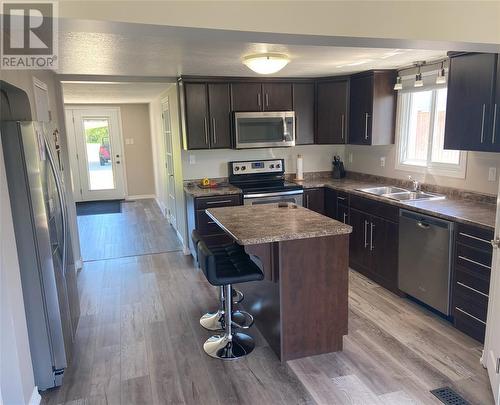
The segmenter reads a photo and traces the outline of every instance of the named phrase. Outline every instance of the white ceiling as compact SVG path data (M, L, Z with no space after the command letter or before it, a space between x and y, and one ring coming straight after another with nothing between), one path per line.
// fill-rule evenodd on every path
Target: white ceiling
M171 85L166 83L146 83L142 82L126 83L121 82L111 83L81 82L62 82L64 104L107 104L130 103L148 103L155 99Z
M199 31L188 29L167 29L157 26L140 24L96 23L83 24L73 20L64 22L60 31L59 48L59 74L82 74L134 76L154 76L175 77L180 75L249 76L258 76L242 65L241 60L244 55L259 52L282 52L288 54L291 60L290 64L274 76L321 76L346 74L376 68L396 68L410 65L413 61L438 59L446 55L446 50L425 50L385 48L363 48L350 46L321 46L278 43L276 39L286 43L286 38L262 34L258 38L263 42L255 42L256 35L242 33ZM268 43L260 38L272 39L275 43ZM379 45L388 45L381 41Z

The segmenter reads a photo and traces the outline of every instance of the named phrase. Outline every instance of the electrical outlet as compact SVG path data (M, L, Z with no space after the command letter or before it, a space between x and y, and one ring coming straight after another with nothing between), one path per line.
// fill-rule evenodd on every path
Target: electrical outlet
M380 165L381 167L385 167L386 161L386 157L381 157L380 160Z
M496 167L491 167L489 168L488 177L488 181L496 181Z
M189 154L189 164L192 165L196 164L196 157L193 153Z
M352 163L353 161L353 155L351 152L349 155L349 163Z

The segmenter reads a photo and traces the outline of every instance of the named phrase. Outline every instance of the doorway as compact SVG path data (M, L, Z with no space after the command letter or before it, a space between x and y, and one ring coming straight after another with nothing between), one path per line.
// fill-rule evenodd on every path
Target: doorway
M122 150L122 138L120 109L116 107L80 107L66 109L66 117L72 176L75 201L121 200L126 196L124 162Z
M170 224L177 230L176 206L175 183L175 173L173 153L172 126L169 97L168 95L161 101L162 107L162 120L165 148L165 166L167 183L166 192L164 199L166 205L165 214Z

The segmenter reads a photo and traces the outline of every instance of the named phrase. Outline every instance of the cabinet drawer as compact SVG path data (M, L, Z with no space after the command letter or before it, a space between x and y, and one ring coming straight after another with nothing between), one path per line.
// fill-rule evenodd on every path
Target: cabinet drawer
M488 298L482 294L474 291L465 285L461 285L457 283L455 286L454 295L454 308L457 309L461 312L465 311L469 316L477 318L479 321L486 322L488 303Z
M195 210L201 210L218 207L231 206L240 205L241 198L240 194L236 194L232 195L227 195L210 197L206 197L196 198L195 203Z
M462 266L457 265L455 269L455 282L460 283L481 293L487 295L489 294L490 276L490 272L486 272L482 271L478 272Z
M483 229L461 224L458 224L457 237L457 242L466 245L489 252L493 249L490 243L494 236L493 231Z
M200 234L204 235L213 234L217 234L225 232L206 214L204 210L197 210L196 213L196 228Z
M349 203L349 194L345 192L339 191L337 193L337 203L340 204L348 205Z
M395 222L399 222L399 209L396 207L389 204L383 203L353 195L350 195L350 207L355 208L361 211L367 212L373 215L384 218L388 219Z
M487 252L482 250L475 249L471 247L464 245L460 243L457 243L456 248L456 262L457 266L461 266L476 272L489 274L491 269L492 253L491 251Z
M485 329L486 325L482 322L476 319L465 312L456 308L455 308L453 312L454 320L454 324L456 328L475 339L482 343L484 342L485 334Z

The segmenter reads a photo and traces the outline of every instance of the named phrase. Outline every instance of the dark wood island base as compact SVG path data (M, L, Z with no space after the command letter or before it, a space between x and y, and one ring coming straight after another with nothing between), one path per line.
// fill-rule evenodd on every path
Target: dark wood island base
M343 337L348 332L348 248L349 234L293 240L256 245L245 246L248 253L259 257L265 274L264 281L248 283L237 286L246 295L243 304L246 309L254 315L256 324L269 344L282 361L286 361L303 357L342 350Z

